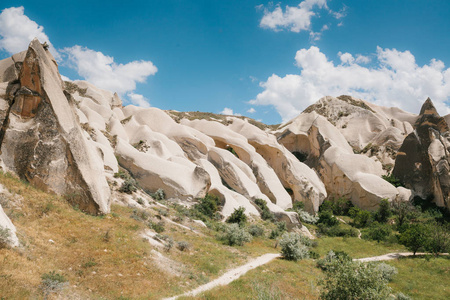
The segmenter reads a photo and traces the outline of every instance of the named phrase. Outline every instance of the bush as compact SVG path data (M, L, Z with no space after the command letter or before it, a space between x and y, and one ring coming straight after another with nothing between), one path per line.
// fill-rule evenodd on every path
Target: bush
M426 244L426 249L436 255L446 252L450 249L450 234L449 230L442 225L436 222L432 222L428 227L428 240Z
M154 193L150 195L156 200L164 200L166 196L164 190L161 188L160 188Z
M361 227L365 227L369 225L372 221L372 216L370 212L365 210L359 210L354 218L354 225L361 228Z
M340 216L344 215L348 215L349 211L353 206L352 202L351 201L344 198L338 198L338 199L333 201L332 208L333 213L336 215L340 215Z
M132 178L126 178L119 189L119 191L124 193L131 194L136 191L137 191L137 185L136 181Z
M358 230L352 227L348 228L337 225L329 227L321 223L318 226L321 232L322 233L328 236L333 237L357 237L359 234Z
M159 233L161 233L165 231L165 229L164 225L165 225L163 221L161 221L157 223L151 222L149 222L148 226L156 232Z
M198 204L194 206L194 210L195 210L201 214L209 218L213 218L216 213L219 209L220 204L220 200L217 196L209 194L207 194L204 198L200 198ZM205 222L205 218L200 218L204 220Z
M322 292L320 296L321 299L329 300L342 299L354 300L359 299L388 299L392 289L388 286L388 282L383 276L382 272L377 268L375 264L367 263L354 262L350 260L332 259L331 261L325 270L325 279L320 281L320 285L322 285Z
M386 241L388 237L392 234L392 229L389 225L385 224L379 224L376 222L365 232L365 237L369 238L369 239L377 241L378 243L381 241Z
M382 178L390 183L396 187L404 186L398 178L397 178L392 174L388 175L382 175Z
M268 208L266 203L267 202L262 199L257 199L253 202L261 209L261 218L264 220L268 220L272 221L276 218L275 217L272 212L271 213L269 209Z
M319 217L318 221L317 223L326 225L327 226L334 226L338 224L339 224L339 220L333 216L332 212L330 210L326 210L324 211L320 211L318 215Z
M246 223L247 219L247 217L244 212L245 212L245 208L244 207L240 207L234 210L234 211L226 221L228 223L236 223L242 226Z
M67 281L64 276L55 272L56 271L51 271L51 272L43 274L41 277L41 281L40 288L42 291L44 295L45 299L49 296L49 294L58 292L62 290L66 284Z
M390 204L388 200L389 199L382 199L379 204L379 207L376 213L375 214L375 218L378 222L382 223L386 223L388 219L392 214L392 212L390 208Z
M298 210L298 215L301 221L310 224L315 224L318 222L319 218L318 216L314 216L303 210Z
M264 233L264 228L255 224L249 225L248 232L254 237L262 236Z
M398 274L398 270L395 267L382 262L376 265L376 269L381 273L383 278L388 281L392 281L394 277L394 276Z
M190 248L190 244L188 242L184 241L179 241L181 242L177 242L177 248L181 251L185 251L189 249Z
M399 300L410 300L412 299L408 296L403 294L404 293L399 292L398 294L397 292L396 299Z
M401 244L405 245L408 249L414 253L415 255L417 251L427 246L429 231L425 224L411 224L409 228L404 231L400 234L399 240Z
M225 232L219 238L222 240L227 244L231 246L235 245L242 246L244 243L249 242L252 240L252 236L244 229L239 227L239 225L235 223L228 225L225 228Z
M346 262L347 261L352 261L352 259L346 252L342 251L336 251L330 250L324 258L317 261L317 266L321 269L325 271L329 269L336 261Z
M302 259L309 258L309 250L307 246L302 243L302 236L296 233L292 232L290 233L284 233L281 238L280 243L282 256L286 259L289 260L297 261Z
M277 227L271 231L270 235L269 236L270 239L274 239L280 236L283 232L287 231L287 227L285 222L284 221L280 221L280 222L275 223Z
M5 248L7 248L11 242L11 236L10 231L8 228L0 226L0 249Z

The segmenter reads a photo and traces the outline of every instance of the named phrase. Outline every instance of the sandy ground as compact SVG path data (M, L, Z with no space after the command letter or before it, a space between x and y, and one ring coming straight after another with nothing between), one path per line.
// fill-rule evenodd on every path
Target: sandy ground
M411 252L402 252L400 253L389 253L384 255L372 257L363 258L357 259L353 259L353 261L368 262L377 261L381 261L392 260L397 259L401 257L413 256L414 254ZM417 252L416 255L432 255L432 253L429 253ZM443 253L439 255L450 255L447 253Z

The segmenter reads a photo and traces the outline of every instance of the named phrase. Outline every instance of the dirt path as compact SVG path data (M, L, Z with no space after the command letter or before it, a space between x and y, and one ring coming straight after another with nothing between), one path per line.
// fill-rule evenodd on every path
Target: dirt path
M241 266L231 270L226 273L220 277L212 281L184 294L169 298L163 300L169 300L176 299L182 296L195 296L198 294L216 287L222 285L227 285L233 281L237 279L249 271L260 266L268 263L274 259L280 257L280 254L270 253L261 256Z
M414 254L411 252L402 252L400 253L390 253L383 255L379 256L369 257L357 259L353 259L353 261L367 262L378 261L382 261L398 259L398 258L403 257L413 256ZM431 253L429 253L417 252L416 255L431 255ZM450 255L447 253L443 253L439 255Z

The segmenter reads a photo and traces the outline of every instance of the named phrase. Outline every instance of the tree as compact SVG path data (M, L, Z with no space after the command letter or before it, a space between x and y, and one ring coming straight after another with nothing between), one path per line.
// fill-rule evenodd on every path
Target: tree
M428 236L428 242L426 246L427 250L435 254L436 256L440 253L444 253L450 249L450 232L442 225L436 222L429 225Z
M414 207L410 202L397 199L396 199L391 202L391 208L397 220L397 227L401 227L408 218L413 211L414 211Z
M370 239L375 240L379 243L380 241L384 241L392 232L392 230L390 226L386 224L378 224L376 221L369 229L367 233L367 235Z
M391 292L388 282L382 271L374 263L362 263L349 260L334 259L327 267L325 271L325 278L318 283L323 287L320 299L327 300L352 300L367 299L380 300L388 299Z
M379 204L379 207L375 215L376 220L381 223L386 223L388 219L392 214L390 207L390 203L389 203L388 199L382 199Z
M354 219L354 224L358 227L364 227L370 224L372 220L372 216L370 212L365 210L361 210L359 211L358 211Z
M399 241L409 249L415 255L418 250L425 247L427 244L428 239L429 231L426 225L418 223L420 224L414 224L410 225L408 229L407 229L402 233L400 235Z

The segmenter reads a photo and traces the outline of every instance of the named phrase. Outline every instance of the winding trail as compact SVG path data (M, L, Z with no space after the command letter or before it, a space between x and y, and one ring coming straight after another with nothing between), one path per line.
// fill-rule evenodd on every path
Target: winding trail
M198 294L222 285L227 285L233 281L237 279L251 270L268 263L276 258L281 257L281 255L277 253L268 253L270 254L265 254L241 266L231 270L227 272L220 277L193 290L180 295L169 298L162 299L164 300L174 300L179 297L186 296L194 296L198 295ZM401 252L397 253L390 253L378 256L355 259L353 261L367 262L392 260L397 259L401 257L406 257L415 255L411 252ZM425 255L430 253L417 252L416 255ZM439 255L450 255L447 253L443 253Z
M227 285L233 281L237 279L249 271L260 266L268 263L274 259L280 257L281 255L277 253L268 253L270 254L265 254L241 266L231 270L226 273L220 277L195 289L184 294L169 298L165 298L164 300L172 300L182 296L193 296L221 285Z

